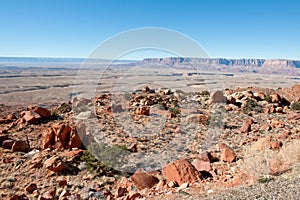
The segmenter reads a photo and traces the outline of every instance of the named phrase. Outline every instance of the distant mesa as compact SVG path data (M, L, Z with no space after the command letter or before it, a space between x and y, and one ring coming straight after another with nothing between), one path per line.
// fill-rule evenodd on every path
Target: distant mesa
M283 74L300 75L300 60L271 59L236 59L214 58L195 58L173 57L168 58L146 58L141 62L144 64L149 64L166 65L170 67L188 69L196 68L206 70L214 70L230 72L249 72L262 73Z

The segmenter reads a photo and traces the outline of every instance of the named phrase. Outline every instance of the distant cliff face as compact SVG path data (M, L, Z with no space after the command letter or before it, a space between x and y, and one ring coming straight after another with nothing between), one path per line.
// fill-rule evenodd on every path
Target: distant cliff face
M142 63L147 64L155 64L166 65L170 67L179 68L185 68L187 69L192 67L196 67L202 69L209 70L216 69L219 71L247 72L266 73L278 73L278 74L282 73L296 75L300 75L300 61L295 60L273 59L235 59L213 58L192 58L174 57L169 58L147 58L142 61Z
M142 61L145 63L150 63L173 64L183 64L194 63L198 64L217 65L233 66L248 67L262 67L266 66L279 67L291 67L300 68L300 61L293 60L275 59L235 59L213 58L188 58L176 57L173 57L169 58L147 58Z

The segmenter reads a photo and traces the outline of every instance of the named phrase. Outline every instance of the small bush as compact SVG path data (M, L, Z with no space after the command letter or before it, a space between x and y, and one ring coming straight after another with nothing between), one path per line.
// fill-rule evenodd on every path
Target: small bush
M159 102L158 104L158 108L161 110L168 110L167 104L163 102Z
M205 90L206 91L202 91L200 94L200 95L205 96L209 96L211 94L209 92Z
M252 111L259 112L261 111L261 105L260 107L256 101L251 99L251 100L248 101L243 109L243 113L246 114L247 114Z
M296 102L295 102L291 104L291 109L294 110L300 110L300 101Z
M272 97L269 95L267 96L262 100L269 102L267 103L270 103L272 102Z
M169 108L169 112L173 114L175 116L179 115L180 113L180 108L178 107L171 107L173 108Z

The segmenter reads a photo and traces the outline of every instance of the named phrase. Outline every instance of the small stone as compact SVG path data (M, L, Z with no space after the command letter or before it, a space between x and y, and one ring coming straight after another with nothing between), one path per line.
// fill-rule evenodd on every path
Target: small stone
M26 191L31 194L32 192L33 194L33 191L37 189L37 185L34 183L29 184L26 188Z
M222 160L226 162L233 162L235 160L236 156L235 152L232 150L228 148L224 149L224 150L222 154L221 159Z
M26 141L22 141L18 140L19 141L15 141L12 146L11 150L14 152L28 152L29 150L29 146L27 142Z
M24 118L26 122L30 124L33 124L37 122L41 119L41 117L38 113L31 111L25 111L25 113L23 117L23 120Z
M127 189L122 187L119 187L116 189L115 196L117 198L124 196L127 191Z
M156 184L160 181L154 176L149 174L150 173L136 171L130 178L138 189L151 188Z
M62 161L60 157L56 156L52 156L51 158L47 159L44 163L45 168L54 172L57 173L64 171L64 170L68 169L67 164Z
M178 192L189 187L189 183L184 183L180 185L176 190L176 192Z

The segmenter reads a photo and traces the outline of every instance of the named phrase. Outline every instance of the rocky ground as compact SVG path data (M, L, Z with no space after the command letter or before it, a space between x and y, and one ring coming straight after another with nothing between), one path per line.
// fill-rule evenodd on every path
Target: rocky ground
M238 88L215 92L201 91L195 93L169 89L157 90L146 86L132 94L103 94L93 99L73 99L58 106L48 105L44 108L36 105L22 105L18 106L0 105L0 169L0 199L162 199L275 199L299 199L300 125L300 84L289 88L274 90L259 88Z

